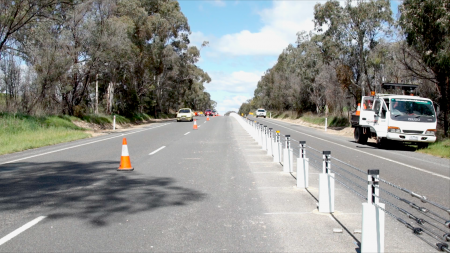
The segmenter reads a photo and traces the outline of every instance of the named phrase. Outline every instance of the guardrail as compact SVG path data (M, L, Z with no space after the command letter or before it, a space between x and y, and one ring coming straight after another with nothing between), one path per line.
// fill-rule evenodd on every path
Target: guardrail
M298 141L291 138L289 134L284 135L284 140L281 140L281 133L258 122L246 118L236 117L244 128L273 159L274 163L281 163L284 173L294 173L294 160L296 156L296 178L296 187L308 189L309 185L309 167L321 171L319 178L319 199L318 208L319 212L334 213L335 182L339 183L350 192L363 200L362 209L361 252L384 252L384 238L385 214L387 214L410 229L418 238L437 250L450 253L448 242L450 242L450 220L443 217L445 213L450 216L450 209L427 199L426 197L381 178L377 169L364 171L350 164L331 156L331 151L320 151L308 146L305 141ZM405 193L409 196L418 199L424 204L428 204L434 209L423 207L399 195ZM414 225L403 220L400 216L404 216L414 221Z

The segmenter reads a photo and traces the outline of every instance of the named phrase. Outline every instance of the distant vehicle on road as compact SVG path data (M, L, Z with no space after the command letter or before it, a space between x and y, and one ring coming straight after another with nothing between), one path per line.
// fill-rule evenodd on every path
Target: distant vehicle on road
M214 116L217 116L218 114L216 110L214 108L212 111Z
M210 109L206 109L204 113L205 116L213 116L213 111Z
M257 109L256 114L257 119L258 117L262 117L266 118L266 110L261 108Z
M178 111L177 116L177 122L184 121L193 121L194 115L193 111L189 108L182 108Z

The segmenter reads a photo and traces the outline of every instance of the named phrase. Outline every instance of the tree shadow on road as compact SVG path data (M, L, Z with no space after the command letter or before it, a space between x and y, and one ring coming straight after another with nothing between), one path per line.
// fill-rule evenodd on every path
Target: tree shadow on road
M71 218L76 218L85 220L94 226L105 226L117 219L126 215L149 211L153 209L174 206L181 206L204 199L206 194L188 188L177 186L174 178L164 177L150 177L136 171L130 172L116 171L117 161L101 161L93 163L61 162L37 163L19 163L0 165L0 212L7 211L11 212L25 210L31 208L43 208L50 219Z

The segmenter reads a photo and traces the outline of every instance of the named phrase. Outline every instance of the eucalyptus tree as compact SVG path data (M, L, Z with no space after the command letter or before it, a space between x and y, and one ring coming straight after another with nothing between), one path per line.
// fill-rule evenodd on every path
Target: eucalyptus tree
M69 4L73 4L73 1L68 0L64 1L60 0L13 0L15 1L7 0L0 0L0 52L10 45L10 43L14 41L14 35L20 31L25 29L29 29L31 24L45 20L51 16L54 10L62 5Z
M444 134L448 136L449 121L448 117L450 112L449 104L450 84L450 10L450 0L405 0L399 8L401 14L399 22L405 33L407 43L417 53L419 58L422 60L426 67L416 68L407 64L408 69L417 77L423 79L433 81L437 86L440 93L439 104L443 113L444 125ZM427 66L434 73L432 78L424 73ZM409 55L414 56L414 54Z
M368 1L362 0L347 0L344 7L341 6L339 1L335 0L330 0L323 4L317 4L314 8L314 21L316 31L333 41L332 46L338 46L338 58L341 64L337 66L339 79L343 81L344 86L351 90L354 88L361 89L364 94L365 86L370 90L374 90L375 84L372 77L369 73L367 59L369 51L375 47L378 43L379 38L390 34L389 28L393 23L392 12L390 8L389 0L372 0ZM359 95L354 91L355 96Z

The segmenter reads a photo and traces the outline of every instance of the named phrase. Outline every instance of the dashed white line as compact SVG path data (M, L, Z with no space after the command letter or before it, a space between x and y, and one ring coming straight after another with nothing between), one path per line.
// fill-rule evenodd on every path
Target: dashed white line
M12 232L4 237L0 239L0 245L1 245L12 239L26 230L30 228L35 225L47 217L45 216L41 216L27 223L21 227Z
M165 148L167 146L162 146L162 147L156 150L151 153L148 154L151 155L152 155Z
M187 135L191 132L188 132L183 135Z

